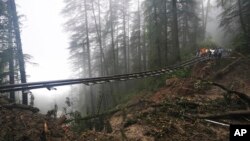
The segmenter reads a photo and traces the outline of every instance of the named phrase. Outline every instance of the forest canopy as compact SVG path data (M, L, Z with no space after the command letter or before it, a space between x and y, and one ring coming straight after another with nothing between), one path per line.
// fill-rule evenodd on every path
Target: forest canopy
M236 49L245 52L250 50L249 45L249 16L250 2L247 0L218 0L214 1L206 0L130 0L65 0L65 7L61 13L68 19L65 25L65 29L70 35L70 39L69 50L71 55L69 59L72 61L72 66L77 77L84 77L103 76L137 72L159 68L179 62L182 60L195 55L196 50L201 47L207 47L216 48L218 46L206 32L209 19L210 13L213 8L221 8L222 11L219 17L220 21L220 26L226 31L235 30L230 34L231 40L231 44L235 45ZM103 93L121 93L124 89L117 89L113 91L113 86L106 86L101 88ZM95 98L91 94L89 95L92 107ZM89 93L99 93L92 88L90 86ZM139 85L133 85L132 89L137 89ZM119 86L124 88L128 83ZM108 91L103 90L108 88Z

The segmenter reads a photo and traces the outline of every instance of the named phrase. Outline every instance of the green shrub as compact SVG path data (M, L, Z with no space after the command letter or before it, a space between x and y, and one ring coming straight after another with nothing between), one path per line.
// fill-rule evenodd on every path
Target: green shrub
M243 34L241 34L237 36L232 40L231 47L232 48L236 49L235 50L244 54L248 54L250 53L250 49L248 43L249 42L245 40L247 39L245 39Z
M190 77L191 75L191 70L187 68L183 68L178 70L177 70L172 73L171 77L184 78Z

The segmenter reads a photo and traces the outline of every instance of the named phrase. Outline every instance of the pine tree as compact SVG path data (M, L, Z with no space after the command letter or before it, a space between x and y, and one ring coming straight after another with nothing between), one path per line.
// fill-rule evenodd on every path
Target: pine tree
M223 27L224 27L225 30L229 31L235 35L236 35L243 38L242 39L243 45L239 48L238 49L243 52L246 53L250 53L250 41L249 43L250 35L250 22L249 17L250 15L248 11L250 10L250 1L246 0L234 0L228 1L220 0L222 1L218 1L218 5L222 7L223 9L222 13L220 14L221 20L220 26Z
M2 51L0 55L0 64L1 68L0 72L2 77L1 78L1 82L4 83L6 82L10 84L14 84L16 82L14 81L19 81L19 75L21 78L21 83L26 83L25 61L29 61L27 60L30 59L29 55L24 55L22 51L22 46L20 33L19 24L19 20L17 14L15 2L14 0L9 0L5 2L1 1L0 2L0 14L1 18L0 23L0 50ZM22 98L23 102L22 103L27 105L28 103L28 96L27 94L24 90L23 93ZM10 98L14 103L15 101L15 94L14 92L10 92ZM16 71L19 70L19 73ZM5 71L8 70L8 72Z
M15 35L15 39L17 51L19 68L21 80L21 83L26 83L26 77L25 64L24 57L22 49L22 45L20 31L17 13L16 9L16 5L14 0L8 0L7 2L10 10L8 10L9 14L11 17L12 22L13 26L14 33ZM28 95L26 91L22 91L22 103L26 105L28 105ZM11 81L13 81L12 79ZM13 71L12 72L13 74Z

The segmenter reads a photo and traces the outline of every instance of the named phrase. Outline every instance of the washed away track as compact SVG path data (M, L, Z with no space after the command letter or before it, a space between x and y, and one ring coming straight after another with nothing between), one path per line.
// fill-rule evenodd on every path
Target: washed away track
M157 70L140 72L136 73L125 74L108 76L102 77L87 78L73 79L58 80L50 81L34 82L28 83L14 84L4 85L0 86L0 93L15 91L21 91L44 88L51 89L54 87L61 86L79 84L91 85L98 84L113 82L118 81L124 81L149 77L157 76L168 73L172 73L172 72L182 68L185 67L191 66L199 62L201 62L205 61L209 59L208 57L196 57L178 64L170 66L165 67Z

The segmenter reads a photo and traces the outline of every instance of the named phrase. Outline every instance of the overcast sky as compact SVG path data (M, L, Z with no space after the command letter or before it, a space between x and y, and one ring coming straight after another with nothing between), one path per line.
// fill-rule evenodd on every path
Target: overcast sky
M18 13L24 15L27 17L22 19L23 25L21 29L22 30L21 35L23 46L23 51L25 54L29 54L34 57L32 60L33 62L38 63L38 66L33 66L26 63L26 70L28 77L28 82L41 81L64 79L70 78L70 74L69 61L66 59L69 57L67 48L68 44L67 34L64 32L63 27L64 20L60 13L63 7L63 0L16 0ZM41 107L45 107L44 111L52 108L55 102L58 102L59 99L65 98L65 93L70 86L64 87L58 87L58 91L49 91L45 89L37 90L32 90L35 96L35 106Z
M67 48L68 44L66 33L63 32L63 19L60 13L63 6L63 0L16 0L18 7L19 14L23 14L27 17L23 19L22 36L23 49L24 53L30 54L35 58L32 60L40 65L33 67L35 66L27 65L27 74L32 76L27 80L32 81L37 81L57 79L65 79L69 77L69 73L68 54Z

